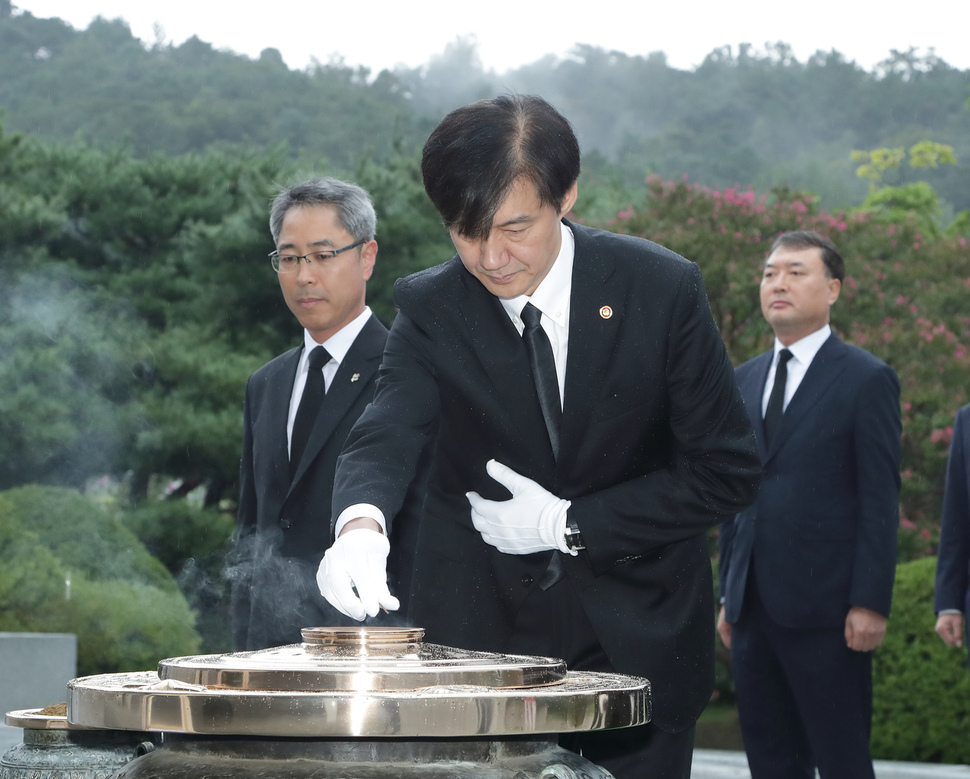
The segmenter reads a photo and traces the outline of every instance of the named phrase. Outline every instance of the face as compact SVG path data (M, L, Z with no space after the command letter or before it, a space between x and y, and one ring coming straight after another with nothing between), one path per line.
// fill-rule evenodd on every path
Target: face
M760 287L761 304L764 317L772 327L780 342L787 346L816 331L829 322L830 308L838 298L841 284L839 280L828 276L820 248L812 247L799 249L780 247L766 261Z
M377 254L377 241L370 241L357 248L341 253L323 263L301 261L296 272L278 274L280 286L287 305L302 325L318 343L322 343L359 315L364 310L366 281L371 277ZM329 205L298 206L289 210L283 220L277 247L277 252L301 255L324 249L340 249L355 242L355 238L340 225L335 207Z
M532 182L526 179L518 179L496 212L488 238L483 240L463 238L452 231L451 237L463 264L494 296L506 299L532 294L548 273L557 258L561 243L560 219L574 206L577 195L577 184L573 184L558 209L547 204L541 204Z

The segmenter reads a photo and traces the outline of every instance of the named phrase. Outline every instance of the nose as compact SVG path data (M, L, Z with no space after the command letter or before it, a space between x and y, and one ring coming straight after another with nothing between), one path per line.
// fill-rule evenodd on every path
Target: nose
M508 264L509 258L505 250L504 242L497 236L491 235L481 242L480 253L480 259L481 265L484 270L496 270L501 268Z
M779 292L784 292L787 288L787 279L784 273L779 273L772 277L769 287L772 291Z
M297 267L296 280L297 284L303 285L311 283L315 280L314 271L309 260L304 258Z

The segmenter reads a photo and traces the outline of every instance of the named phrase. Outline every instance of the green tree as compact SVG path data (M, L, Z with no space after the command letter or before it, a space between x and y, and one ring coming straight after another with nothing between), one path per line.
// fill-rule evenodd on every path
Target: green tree
M81 675L154 668L160 658L196 652L200 642L193 626L194 617L173 579L111 512L71 489L27 487L0 493L0 630L75 633L78 637L78 670Z

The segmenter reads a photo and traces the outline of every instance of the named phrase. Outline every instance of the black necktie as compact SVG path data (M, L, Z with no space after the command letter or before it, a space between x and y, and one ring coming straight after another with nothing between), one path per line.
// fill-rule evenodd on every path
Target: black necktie
M332 358L323 346L317 346L310 352L307 380L294 422L291 441L290 468L291 477L295 473L307 444L315 419L325 397L326 389L322 368Z
M554 455L558 458L560 424L562 411L555 362L550 342L540 323L542 313L530 303L527 302L520 316L525 326L523 336L529 355L541 409Z
M787 379L787 362L794 355L787 348L780 351L773 385L764 418L765 436L766 443L769 447L780 426L783 415L785 390Z

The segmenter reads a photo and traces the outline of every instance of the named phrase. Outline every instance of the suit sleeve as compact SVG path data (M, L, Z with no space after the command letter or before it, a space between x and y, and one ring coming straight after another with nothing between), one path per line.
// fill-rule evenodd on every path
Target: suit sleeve
M718 599L722 601L726 597L728 573L730 567L735 529L736 514L720 523L718 530Z
M734 371L708 305L701 275L697 266L691 263L680 282L667 332L666 376L659 377L669 398L669 422L673 449L669 458L670 466L642 474L601 491L574 499L569 513L581 529L594 572L604 571L624 556L645 554L702 533L725 518L747 507L755 499L761 470L756 440L736 383Z
M900 388L895 372L886 365L872 373L860 389L855 419L855 454L857 477L857 527L849 604L866 608L888 616L890 608L896 566L901 447Z
M250 405L251 399L250 384L246 391L244 411L244 430L239 479L240 491L237 512L237 527L235 543L230 562L232 574L231 582L230 618L233 643L236 650L248 649L247 640L249 629L253 564L253 544L256 530L257 510L253 468L253 444Z
M959 411L955 419L947 468L942 513L942 524L938 550L934 599L934 609L937 614L944 610L957 610L964 613L968 589L968 568L970 564L970 497L968 493L965 439L969 432L966 428L967 418L970 413L970 405Z
M360 503L376 506L382 511L390 534L393 520L402 508L409 486L419 471L419 459L438 418L440 403L429 338L404 312L399 312L388 335L374 400L365 410L350 433L338 462L334 482L332 518L337 518L349 506Z

